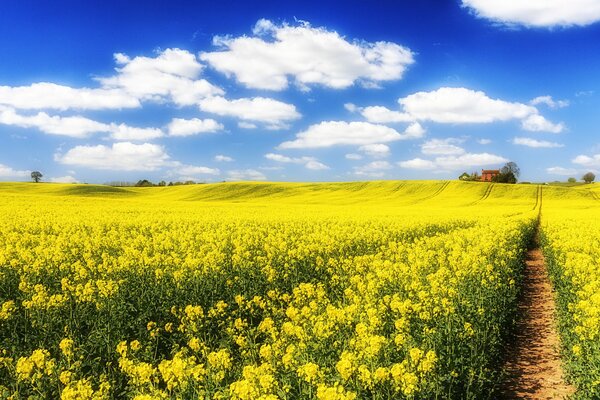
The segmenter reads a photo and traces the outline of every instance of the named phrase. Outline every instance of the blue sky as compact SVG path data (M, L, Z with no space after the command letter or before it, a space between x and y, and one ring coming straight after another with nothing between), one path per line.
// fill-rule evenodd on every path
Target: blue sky
M27 180L31 170L41 170L46 181L82 182L135 181L139 179L215 181L229 180L334 181L377 179L450 179L462 173L501 166L509 160L521 166L523 180L541 181L562 180L600 169L599 109L600 103L600 2L596 0L553 1L533 0L526 2L516 0L259 2L235 1L205 2L181 1L69 1L45 2L28 0L3 4L0 15L0 180Z

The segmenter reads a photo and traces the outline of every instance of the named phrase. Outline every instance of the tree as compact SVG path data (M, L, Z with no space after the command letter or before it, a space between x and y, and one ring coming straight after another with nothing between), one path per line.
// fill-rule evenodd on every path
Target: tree
M142 179L144 180L139 180L135 185L135 186L140 187L149 187L153 186L153 183L146 179Z
M576 183L577 180L575 179L577 178L571 177L569 178L568 178L567 182L570 183Z
M587 173L583 175L582 180L586 183L592 183L595 179L595 174L591 172L587 172Z
M517 164L511 161L505 164L500 170L500 172L495 181L501 183L516 183L520 174L520 169Z
M31 173L31 177L35 183L39 183L39 182L43 176L41 172L37 171L32 171Z
M463 172L459 177L458 179L461 180L466 181L470 180L470 176L467 172Z
M158 184L158 186L166 186L166 182L163 180L161 180Z
M503 174L507 174L512 173L516 179L517 178L518 178L520 174L520 169L517 165L517 164L511 161L507 163L501 168L500 173Z

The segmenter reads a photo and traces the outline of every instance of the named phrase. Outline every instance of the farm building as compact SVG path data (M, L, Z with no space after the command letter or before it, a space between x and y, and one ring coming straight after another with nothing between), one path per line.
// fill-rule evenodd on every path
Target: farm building
M491 182L495 180L500 173L500 171L498 170L483 170L482 168L482 171L480 181L485 182Z

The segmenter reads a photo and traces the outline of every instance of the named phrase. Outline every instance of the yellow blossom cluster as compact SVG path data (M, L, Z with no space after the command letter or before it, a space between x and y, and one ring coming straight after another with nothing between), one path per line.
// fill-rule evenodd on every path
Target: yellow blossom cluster
M124 189L87 185L34 185L0 184L0 344L0 394L20 398L101 399L105 398L158 399L313 399L326 400L444 398L479 398L489 391L506 324L512 320L523 256L536 225L536 187L498 186L489 197L489 185L466 182L377 182L336 184L214 184L189 187ZM484 198L494 206L481 207ZM592 331L584 324L586 339Z
M585 187L580 190L580 197L569 196L553 197L546 196L542 227L542 235L544 252L553 282L558 294L557 299L562 341L566 368L570 378L588 398L600 398L600 213L598 197L594 191Z

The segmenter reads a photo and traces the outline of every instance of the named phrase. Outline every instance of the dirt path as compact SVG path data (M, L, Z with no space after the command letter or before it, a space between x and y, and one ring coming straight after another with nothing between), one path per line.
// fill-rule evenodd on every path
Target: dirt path
M507 378L501 389L503 399L563 399L574 392L574 388L564 382L562 375L561 363L559 356L559 338L554 321L555 305L551 284L548 278L542 251L537 247L528 251L523 280L523 290L518 306L521 319L517 322L515 340L507 357L505 367Z

